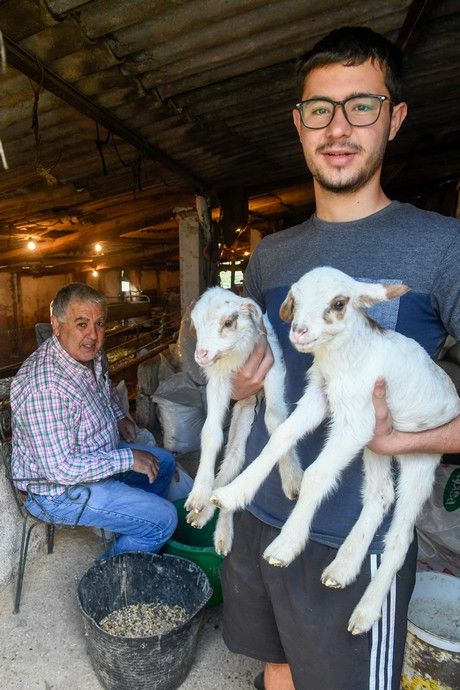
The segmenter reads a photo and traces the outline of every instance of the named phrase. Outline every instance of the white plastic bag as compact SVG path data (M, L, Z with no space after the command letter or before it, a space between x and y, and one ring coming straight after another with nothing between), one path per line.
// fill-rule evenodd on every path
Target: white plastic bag
M205 404L205 388L197 385L185 373L179 372L171 376L160 384L151 400L157 403L157 413L163 433L163 447L173 452L184 453L200 449L200 433L206 417Z
M460 568L460 467L443 463L437 468L434 488L431 496L419 517L416 524L420 539L421 557L427 559L434 558Z

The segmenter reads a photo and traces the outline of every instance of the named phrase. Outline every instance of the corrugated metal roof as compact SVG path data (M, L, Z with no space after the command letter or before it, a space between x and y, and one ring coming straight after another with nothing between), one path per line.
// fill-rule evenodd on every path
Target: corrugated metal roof
M169 243L178 246L173 208L193 203L198 189L218 204L219 192L237 184L249 192L250 222L269 232L302 216L312 205L311 185L290 116L295 97L294 61L328 31L345 24L365 24L392 39L407 40L409 120L390 147L383 178L392 197L417 201L428 191L460 175L460 88L459 63L460 14L457 1L363 0L345 3L332 0L137 0L7 0L0 3L0 25L6 40L8 66L1 80L2 116L0 134L10 169L0 173L0 265L20 267L24 239L30 235L41 239L42 260L32 265L36 271L52 270L50 257L71 262L72 251L92 237L111 237L126 245L126 254L134 264L161 264L152 229L169 227ZM123 252L115 251L111 266L123 261ZM117 208L121 222L114 228L112 208Z

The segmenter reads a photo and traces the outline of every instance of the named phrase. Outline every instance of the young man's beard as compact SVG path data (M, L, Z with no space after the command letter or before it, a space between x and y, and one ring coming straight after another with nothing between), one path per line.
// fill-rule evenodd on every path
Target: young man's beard
M319 167L317 168L314 164L310 166L307 159L307 164L314 179L320 187L327 191L339 194L343 194L355 192L365 186L374 176L380 169L382 165L387 142L383 139L381 148L374 152L371 158L367 160L362 168L354 172L352 176L341 179L333 179L333 174L329 176L323 173Z
M312 172L313 177L316 181L324 190L338 194L355 192L364 187L367 183L375 174L379 170L382 161L377 159L372 162L372 166L358 171L354 176L347 179L339 180L330 180L319 171Z

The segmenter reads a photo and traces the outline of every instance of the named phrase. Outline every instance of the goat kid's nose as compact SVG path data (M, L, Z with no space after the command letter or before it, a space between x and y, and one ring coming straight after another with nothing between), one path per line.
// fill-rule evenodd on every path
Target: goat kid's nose
M293 324L292 328L292 332L294 336L300 336L304 335L308 332L308 328L305 326L300 326L297 324Z
M200 350L196 350L196 358L199 360L204 360L207 358L208 354L208 350L202 349L198 349Z

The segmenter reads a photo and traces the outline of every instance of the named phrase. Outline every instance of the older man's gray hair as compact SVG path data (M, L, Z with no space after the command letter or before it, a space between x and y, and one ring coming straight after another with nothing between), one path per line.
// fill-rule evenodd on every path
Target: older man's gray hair
M89 285L82 283L70 283L60 289L50 304L50 311L51 315L57 318L61 322L65 321L66 316L69 305L72 301L89 302L99 305L103 308L105 317L107 314L107 301L104 295L103 295Z

